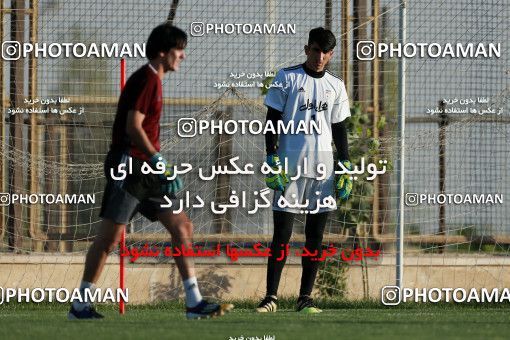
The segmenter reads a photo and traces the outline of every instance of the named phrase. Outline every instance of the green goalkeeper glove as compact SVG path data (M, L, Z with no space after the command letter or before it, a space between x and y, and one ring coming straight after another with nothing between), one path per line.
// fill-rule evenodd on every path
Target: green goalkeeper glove
M159 162L163 163L165 168L165 173L159 173L158 176L162 184L162 192L165 194L175 194L180 191L183 187L183 183L181 179L177 176L172 180L168 180L167 177L171 177L173 174L173 166L167 162L167 160L158 152L151 157L149 161L152 167L158 169L156 165Z
M289 182L288 178L283 168L279 158L277 154L271 154L267 156L266 163L271 167L274 172L278 171L281 166L281 171L275 174L271 173L267 174L265 180L267 186L271 189L278 191L284 191L286 186Z
M352 189L353 183L349 174L342 174L339 178L337 182L336 187L338 194L338 198L344 201L346 201L349 197L351 193ZM352 166L350 162L351 161L345 160L341 161L341 162L346 169L351 170L352 170Z

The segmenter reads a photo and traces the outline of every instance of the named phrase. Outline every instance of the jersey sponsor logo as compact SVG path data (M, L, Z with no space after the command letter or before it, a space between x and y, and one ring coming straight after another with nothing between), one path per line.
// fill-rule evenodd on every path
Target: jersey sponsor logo
M300 87L298 91L299 92L305 92L304 88L302 87Z
M312 110L310 111L320 112L328 110L328 106L327 102L325 102L319 101L318 104L316 100L315 100L311 102L310 99L307 99L306 103L300 106L299 109L301 111L305 111Z

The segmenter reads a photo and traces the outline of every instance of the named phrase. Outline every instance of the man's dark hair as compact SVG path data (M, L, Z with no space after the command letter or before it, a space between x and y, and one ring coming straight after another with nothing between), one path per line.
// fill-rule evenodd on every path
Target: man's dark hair
M324 53L328 52L334 49L336 45L336 39L333 33L329 30L325 29L322 27L312 29L309 33L308 46L311 46L315 41Z
M165 23L155 27L149 36L147 41L146 48L146 57L150 60L154 59L158 56L159 52L167 53L171 49L175 47L180 48L185 48L187 44L187 37L186 33L182 30L176 27L166 23Z

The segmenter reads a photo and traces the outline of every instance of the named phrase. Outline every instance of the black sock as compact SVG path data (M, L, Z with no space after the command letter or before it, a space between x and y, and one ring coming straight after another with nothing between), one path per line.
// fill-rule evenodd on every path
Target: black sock
M305 245L306 249L313 253L316 249L319 253L318 257L320 258L321 246L328 215L328 212L323 213L308 215L306 221L305 229L306 241ZM302 257L302 264L303 270L301 279L300 296L311 296L312 291L320 262L316 260L312 262L311 257Z
M294 218L294 214L280 211L273 211L274 229L273 239L271 245L271 255L268 259L267 280L267 295L272 295L277 296L277 292L282 271L286 261L286 257L284 252L283 260L277 261L282 255L282 251L285 252L286 247L289 242L291 237Z

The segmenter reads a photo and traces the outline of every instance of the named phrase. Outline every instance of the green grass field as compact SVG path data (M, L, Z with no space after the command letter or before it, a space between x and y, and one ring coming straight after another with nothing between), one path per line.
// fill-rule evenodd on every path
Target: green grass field
M508 339L510 335L510 306L506 305L453 305L449 304L431 305L421 305L417 304L394 307L385 307L376 302L329 304L323 313L314 315L304 315L296 313L291 309L292 303L288 302L275 314L255 314L251 309L254 303L238 302L238 307L231 313L223 317L215 319L192 321L186 320L179 304L164 304L144 306L129 306L127 313L121 317L112 306L102 306L98 309L106 315L106 319L98 321L66 321L67 305L0 305L0 339L138 339L220 339L257 337L263 339L266 334L279 339L372 339L376 340L389 339Z

